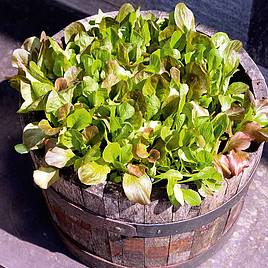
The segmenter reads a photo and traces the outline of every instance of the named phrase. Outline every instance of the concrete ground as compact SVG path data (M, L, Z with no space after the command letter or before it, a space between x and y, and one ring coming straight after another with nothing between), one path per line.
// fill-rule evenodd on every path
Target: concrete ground
M86 16L83 12L64 7L52 1L31 0L19 1L0 0L0 7L0 258L0 265L9 268L76 268L85 267L68 254L54 229L50 223L40 190L33 185L31 159L26 155L19 155L14 151L13 146L21 141L21 127L16 111L18 107L18 95L6 82L6 77L15 74L10 62L10 57L13 49L18 47L27 36L40 33L44 28L49 35L58 31L70 22ZM268 213L268 145L262 159L249 190L244 209L236 226L232 237L215 255L199 268L224 268L228 267L237 268L268 267L268 229L267 225ZM263 73L268 77L267 69L262 68Z

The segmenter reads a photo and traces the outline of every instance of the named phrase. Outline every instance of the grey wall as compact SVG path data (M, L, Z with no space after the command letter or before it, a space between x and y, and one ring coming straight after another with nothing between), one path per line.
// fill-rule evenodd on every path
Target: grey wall
M268 0L254 0L252 8L250 25L248 42L247 46L247 50L257 63L262 65L268 67Z
M185 2L193 11L198 21L206 24L220 31L224 31L230 34L231 37L239 39L244 42L247 42L252 2L254 0L180 0L182 1L176 0L136 0L132 1L122 0L107 0L103 1L99 0L55 0L65 4L75 9L91 14L95 14L100 7L104 11L109 11L116 10L125 2L130 2L136 5L140 5L142 9L155 9L169 11L173 9L178 2Z

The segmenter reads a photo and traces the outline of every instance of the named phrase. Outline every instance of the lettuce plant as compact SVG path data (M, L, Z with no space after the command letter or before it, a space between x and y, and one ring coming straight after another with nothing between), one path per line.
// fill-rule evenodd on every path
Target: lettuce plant
M26 125L23 131L23 143L14 147L20 153L41 149L44 154L44 165L33 173L35 183L44 189L59 179L61 172L67 168L77 172L79 180L86 185L93 185L110 181L121 184L128 199L141 204L148 204L153 187L161 187L165 189L170 200L174 205L187 203L194 207L200 205L202 197L212 194L221 188L224 179L228 179L241 173L248 164L249 153L246 152L252 141L262 142L268 139L268 100L255 100L248 85L231 77L239 70L238 52L242 45L238 40L230 40L226 33L219 32L210 37L196 31L193 13L184 4L179 3L167 18L158 18L149 13L142 15L129 4L123 4L115 18L107 16L101 12L93 19L87 22L74 22L65 28L63 45L42 33L40 38L34 37L26 39L21 48L14 50L11 64L18 69L18 74L10 79L11 83L21 94L23 101L18 113L34 112L35 121Z

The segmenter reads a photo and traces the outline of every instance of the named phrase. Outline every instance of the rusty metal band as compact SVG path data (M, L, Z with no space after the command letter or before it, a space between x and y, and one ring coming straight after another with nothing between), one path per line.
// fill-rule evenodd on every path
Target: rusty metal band
M125 222L104 217L96 214L88 210L83 207L73 203L51 188L46 191L48 199L52 201L51 203L57 204L58 206L63 207L67 215L74 215L86 223L92 226L96 229L105 229L123 236L130 237L160 237L174 235L192 231L197 229L212 222L217 218L221 216L229 210L245 196L248 190L252 177L261 157L261 151L260 149L254 161L253 171L250 175L246 183L234 196L217 208L205 214L193 218L175 222L152 224L148 224Z
M101 257L95 255L89 252L82 246L66 234L60 230L60 229L55 222L54 225L60 236L67 249L80 261L88 265L90 264L89 268L96 268L94 267L103 268L127 268L127 266L120 265L112 262ZM233 225L217 242L202 253L184 262L179 264L175 264L164 266L166 268L191 268L199 266L202 263L218 251L228 240L233 233L235 224Z

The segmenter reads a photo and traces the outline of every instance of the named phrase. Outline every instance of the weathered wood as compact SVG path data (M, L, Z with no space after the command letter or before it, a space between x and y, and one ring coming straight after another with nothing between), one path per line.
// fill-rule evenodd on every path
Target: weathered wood
M222 235L223 232L226 225L227 219L228 219L229 211L227 211L221 216L214 220L213 229L210 240L210 247L214 245L217 241L221 239Z
M51 191L54 191L50 189L46 191L52 213L53 220L56 222L57 226L59 226L64 233L69 234L69 236L73 239L77 241L82 245L91 250L94 252L93 248L90 248L87 242L87 241L91 239L91 226L88 224L79 220L75 214L70 214L66 211L64 207L55 202L51 192Z
M255 90L257 92L259 93L255 93L256 98L260 99L264 97L264 96L267 97L267 86L264 78L262 77L263 78L259 79L252 80L252 86Z
M100 215L105 216L105 208L103 199L105 184L98 184L100 185L96 185L81 189L82 191L82 195L84 203L85 208Z
M105 213L106 217L113 219L118 219L120 218L119 209L119 201L121 194L121 188L117 185L111 183L107 183L104 190L103 201L104 201ZM121 264L123 263L122 259L123 251L123 243L120 235L112 232L108 232L110 251L112 263L113 262L117 264Z
M136 268L144 267L144 257L145 247L144 238L124 238L123 241L123 264L128 267L138 267Z
M74 202L75 204L84 205L84 203L82 195L81 187L73 183L72 181L64 179L65 178L60 178L60 180L53 184L51 187L61 194L67 199Z
M223 181L221 190L218 191L213 194L213 195L205 197L203 201L202 202L200 209L200 215L204 214L214 209L215 209L223 203L226 190L227 185L226 181Z
M168 265L180 263L189 259L190 253L190 251L192 244L194 232L188 232L183 234L175 235L171 236L170 239L169 248ZM186 219L189 212L191 208L189 205L185 204L184 206L173 207L172 216L172 220L173 222L180 221Z
M249 159L249 166L243 170L242 174L238 188L238 190L242 188L248 181L249 180L252 173L254 173L254 171L256 164L253 160L257 158L257 155L260 147L256 153L251 153Z
M99 215L104 216L105 216L105 209L104 205L103 196L105 186L104 184L100 184L98 185L94 185L86 188L82 188L82 194L84 205L85 208ZM99 256L103 257L108 260L111 260L111 254L109 242L109 238L108 231L104 229L100 229L100 227L97 231L94 225L92 225L91 228L91 236L89 241L88 239L89 248L94 248L94 251L97 256Z
M65 234L56 226L58 232L64 244L68 250L82 262L86 264L88 267L93 268L97 267L98 268L124 268L126 267L111 262L107 260L104 258L99 257L92 253L80 247L76 242L72 240Z
M145 238L145 267L164 266L167 264L168 260L169 245L170 237L159 237L155 238ZM163 223L172 221L172 206L168 199L163 199L163 194L160 194L161 192L154 191L151 198L152 202L148 205L145 206L145 223Z
M215 230L217 230L217 234L220 227L218 226L222 224L222 220L218 219L215 219L215 220L208 224L201 227L200 229L196 230L194 236L191 250L191 254L190 254L192 257L197 255L204 251L206 251L214 241L216 238L216 234ZM224 197L226 190L227 184L225 181L222 186L222 189L211 196L207 196L202 202L201 206L200 207L200 215L204 214L214 209L215 209L224 202Z
M224 229L224 233L228 232L233 225L237 220L239 216L243 206L244 202L244 198L241 198L243 199L232 208L228 217L228 219L226 225Z
M255 63L248 54L245 49L242 48L239 52L239 57L240 63L242 66L244 70L243 70L249 77L252 81L257 80L264 80L263 76ZM255 91L254 93L256 93Z
M243 173L241 173L237 176L233 176L232 178L226 180L227 184L226 193L225 191L224 201L226 201L228 200L237 193L238 188L240 184L241 179L243 175Z
M123 248L123 264L126 266L144 267L144 238L131 238L125 237L127 238L122 238ZM123 193L119 196L119 212L120 220L130 222L144 223L145 217L145 210L143 205L133 203L127 199Z

